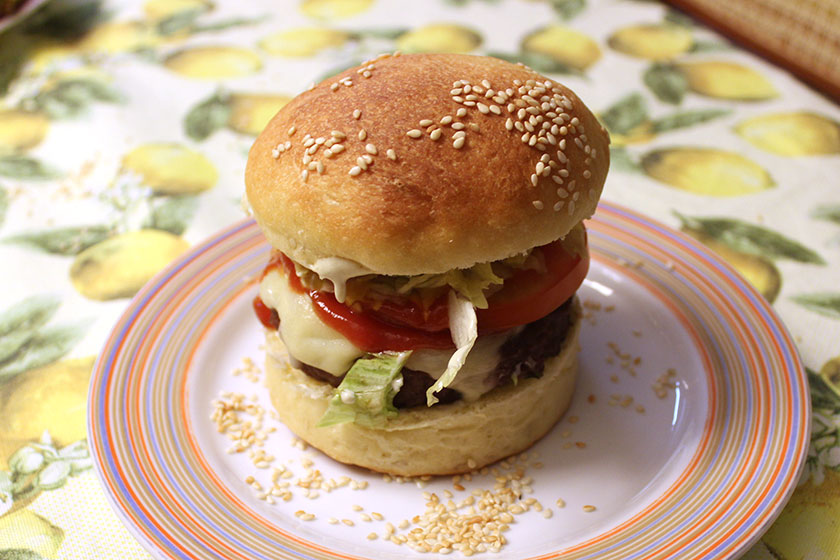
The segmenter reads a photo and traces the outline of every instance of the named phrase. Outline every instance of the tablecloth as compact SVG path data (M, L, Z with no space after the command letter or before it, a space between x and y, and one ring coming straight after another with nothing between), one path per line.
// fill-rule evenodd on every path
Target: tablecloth
M740 48L665 4L626 0L298 0L267 1L199 0L106 2L52 0L2 31L0 44L0 558L149 558L112 512L91 468L85 429L87 388L94 360L111 328L141 286L185 250L245 216L240 205L248 146L272 114L311 83L381 52L455 51L490 55L522 62L569 85L596 111L612 135L612 166L603 197L653 217L700 240L746 276L773 305L795 339L810 377L814 417L810 450L800 484L782 515L745 558L799 560L840 558L840 167L840 108L781 69Z

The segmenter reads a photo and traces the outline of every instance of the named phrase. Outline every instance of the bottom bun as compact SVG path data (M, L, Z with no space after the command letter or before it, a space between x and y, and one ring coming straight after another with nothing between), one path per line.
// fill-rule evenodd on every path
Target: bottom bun
M451 404L404 410L380 428L369 428L350 423L324 427L315 427L327 408L333 387L312 378L269 354L266 365L266 382L274 408L285 425L300 438L340 462L356 465L380 472L404 476L456 474L474 470L526 449L546 434L562 416L570 404L577 372L578 338L581 321L581 309L576 300L572 315L572 322L560 354L546 361L542 377L520 380L517 384L496 388L473 402L459 401Z

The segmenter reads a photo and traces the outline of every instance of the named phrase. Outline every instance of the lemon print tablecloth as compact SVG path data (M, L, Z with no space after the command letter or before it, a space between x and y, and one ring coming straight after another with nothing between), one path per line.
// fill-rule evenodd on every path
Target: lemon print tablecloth
M277 110L311 83L384 51L476 53L522 62L571 86L600 117L612 135L612 168L603 197L664 221L701 241L741 272L773 305L794 336L809 373L814 414L811 446L799 487L775 524L746 556L750 559L828 560L840 557L840 120L840 107L782 71L663 4L626 0L156 0L116 2L54 0L39 5L0 33L0 555L0 559L149 558L112 512L91 468L85 426L87 389L93 362L111 327L142 285L188 248L243 217L240 201L247 150L256 134Z

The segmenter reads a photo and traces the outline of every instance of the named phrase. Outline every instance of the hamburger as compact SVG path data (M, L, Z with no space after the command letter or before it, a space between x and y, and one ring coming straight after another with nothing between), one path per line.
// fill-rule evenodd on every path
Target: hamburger
M576 294L590 263L582 220L594 214L609 166L608 134L577 96L566 87L523 66L487 57L450 54L382 55L314 86L291 101L269 123L251 147L245 173L247 203L273 250L253 305L267 332L266 383L278 416L297 436L339 461L397 475L451 474L472 470L528 448L551 429L569 406L575 383L581 310Z

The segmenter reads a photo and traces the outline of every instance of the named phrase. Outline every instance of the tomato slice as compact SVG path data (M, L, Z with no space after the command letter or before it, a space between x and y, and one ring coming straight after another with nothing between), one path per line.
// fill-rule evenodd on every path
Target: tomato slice
M267 266L266 271L275 266L283 269L293 290L309 294L315 311L321 319L363 350L370 352L393 351L427 348L445 349L454 347L448 327L448 312L446 292L426 306L410 298L398 299L388 298L374 302L358 302L355 308L337 301L332 293L306 289L296 274L292 261L278 252ZM532 322L549 314L574 295L586 276L589 266L588 250L583 250L581 255L574 255L568 252L560 240L539 248L546 266L546 271L520 270L506 280L502 288L488 297L488 309L476 309L480 333L487 333L500 331ZM255 302L255 310L266 325L270 320L265 309Z
M559 307L575 293L582 283L588 271L590 261L588 250L582 251L583 255L573 255L566 251L559 241L541 247L547 271L543 272L535 270L521 270L505 281L502 289L488 297L488 309L477 309L478 326L482 332L496 332L532 322L547 315Z

